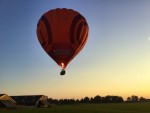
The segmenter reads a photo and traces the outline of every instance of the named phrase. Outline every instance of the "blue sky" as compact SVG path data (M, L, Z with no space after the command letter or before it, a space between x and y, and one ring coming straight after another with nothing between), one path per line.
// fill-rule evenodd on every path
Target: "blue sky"
M107 95L119 95L125 98L132 95L143 96L150 99L150 88L149 90L150 82L150 37L150 0L58 0L60 1L52 0L38 0L34 1L26 0L1 0L0 3L0 93L6 93L10 95L39 94L43 94L53 98L81 98L87 96L92 97L96 95L106 96ZM89 27L89 38L87 43L83 50L80 52L68 66L66 70L67 72L65 76L60 76L59 73L61 69L43 50L38 41L36 34L36 29L37 23L42 14L54 8L71 8L81 13L87 20Z

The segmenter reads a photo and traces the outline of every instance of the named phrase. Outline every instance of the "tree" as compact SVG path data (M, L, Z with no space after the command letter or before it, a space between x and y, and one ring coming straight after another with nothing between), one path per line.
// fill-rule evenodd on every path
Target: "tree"
M131 102L131 97L127 97L127 102Z
M59 104L59 103L58 99L53 99L53 102L51 103L55 104Z
M107 96L104 98L104 102L107 103L120 103L124 101L122 97L118 96Z
M83 100L83 103L89 103L90 101L89 97L85 97Z
M78 98L76 101L75 99L75 103L80 103L80 100Z
M53 104L53 99L52 98L48 98L48 102L51 104Z
M139 98L138 100L138 96L132 95L131 98L131 102L138 102Z
M98 95L94 97L93 102L96 103L101 103L102 101L102 100L101 96Z
M92 96L90 99L90 103L94 103L94 98Z
M117 102L119 102L119 103L124 101L122 97L120 96L119 95Z
M141 102L143 102L147 100L143 97L140 97L139 100Z

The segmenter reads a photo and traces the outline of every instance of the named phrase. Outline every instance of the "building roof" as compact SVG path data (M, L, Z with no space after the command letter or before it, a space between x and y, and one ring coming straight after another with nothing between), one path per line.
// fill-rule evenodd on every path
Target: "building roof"
M43 95L26 95L24 96L11 96L12 99L16 101L16 103L23 104L36 104L37 102Z
M14 103L16 103L11 97L6 94L0 94L0 100L8 100Z
M0 97L4 95L6 94L0 94Z

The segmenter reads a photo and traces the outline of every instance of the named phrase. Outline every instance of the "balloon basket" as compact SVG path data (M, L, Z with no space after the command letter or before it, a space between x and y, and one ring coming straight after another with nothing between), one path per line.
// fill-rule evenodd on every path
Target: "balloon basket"
M62 69L60 73L60 75L65 75L65 73L66 73L64 69Z

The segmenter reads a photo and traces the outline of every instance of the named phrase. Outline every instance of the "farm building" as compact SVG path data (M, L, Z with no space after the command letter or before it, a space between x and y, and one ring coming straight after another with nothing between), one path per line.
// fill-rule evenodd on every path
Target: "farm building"
M6 94L0 94L0 108L16 108L16 104L14 103L16 103L11 97Z
M50 106L49 102L47 100L47 96L43 95L25 95L23 96L11 96L12 99L14 99L17 105L27 106L34 107L46 107Z

